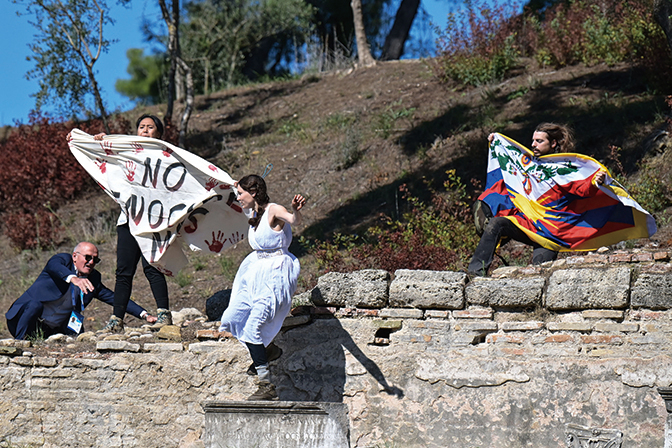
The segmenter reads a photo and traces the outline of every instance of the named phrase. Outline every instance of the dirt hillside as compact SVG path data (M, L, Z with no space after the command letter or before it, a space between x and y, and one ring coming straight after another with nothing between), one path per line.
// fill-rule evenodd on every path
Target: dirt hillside
M640 160L661 160L657 168L663 178L668 178L664 140L651 138L664 124L667 111L663 96L652 91L636 68L628 65L537 69L531 61L522 61L515 77L495 85L473 88L441 84L425 60L377 63L373 68L305 76L301 79L242 87L198 97L190 124L188 149L228 171L234 179L250 173L261 174L269 163L274 167L267 178L271 200L288 205L294 192L309 197L302 228L296 230L292 251L301 257L303 269L300 291L313 286L318 272L314 262L297 242L299 236L324 240L335 232L353 233L375 221L381 213L395 217L403 207L397 187L404 182L422 192L423 178L441 187L447 169L454 169L473 192L477 192L485 176L487 135L497 130L527 145L534 127L543 120L570 124L575 129L578 150L614 168L609 145L618 146L625 173L636 179ZM57 211L64 228L63 245L50 251L17 253L4 237L0 237L0 310L6 311L15 298L30 285L52 254L71 250L71 240L89 239L97 244L104 262L99 266L106 284L113 289L116 242L114 227L119 207L93 186L80 198ZM248 250L245 242L219 257L207 257L192 252L190 265L169 282L172 309L193 307L204 311L206 299L215 292L230 287L236 268ZM140 271L134 283L133 299L152 311L155 307L147 282ZM106 304L98 304L86 310L88 329L100 329L112 311ZM661 229L648 244L668 245L667 211L657 216ZM163 105L127 112L133 118L146 111L161 114ZM0 319L0 337L8 336L4 320ZM132 326L140 323L131 317L126 319Z

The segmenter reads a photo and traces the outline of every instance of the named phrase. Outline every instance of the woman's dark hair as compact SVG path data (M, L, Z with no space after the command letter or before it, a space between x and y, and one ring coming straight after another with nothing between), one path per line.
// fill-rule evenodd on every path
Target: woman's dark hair
M238 186L252 195L262 211L248 221L249 224L257 228L261 218L265 211L265 207L270 201L269 196L268 198L266 184L263 178L257 175L246 175L238 181Z
M573 152L575 144L573 133L571 129L567 126L554 123L541 123L536 127L535 132L545 132L548 136L549 142L556 141L557 145L553 152Z
M156 127L159 134L159 138L162 137L164 131L164 127L161 119L153 115L149 114L143 114L137 119L136 124L136 129L138 128L140 124L143 119L148 118L152 119Z

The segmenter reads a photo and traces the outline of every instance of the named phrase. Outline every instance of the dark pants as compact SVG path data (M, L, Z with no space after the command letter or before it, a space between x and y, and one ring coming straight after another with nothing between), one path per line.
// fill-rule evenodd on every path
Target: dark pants
M255 367L269 364L268 363L266 349L263 344L256 344L246 343Z
M536 265L557 259L557 252L545 248L531 241L528 236L509 219L502 217L495 217L490 220L485 228L482 236L468 267L468 272L473 275L485 276L492 263L494 254L498 244L503 237L507 237L533 247L533 252L532 263Z
M116 279L114 295L114 315L123 319L131 295L132 283L137 267L138 262L141 258L144 273L150 284L151 289L156 302L157 308L169 309L169 302L167 284L164 275L149 263L144 257L135 239L130 232L129 226L127 225L117 226L117 258Z

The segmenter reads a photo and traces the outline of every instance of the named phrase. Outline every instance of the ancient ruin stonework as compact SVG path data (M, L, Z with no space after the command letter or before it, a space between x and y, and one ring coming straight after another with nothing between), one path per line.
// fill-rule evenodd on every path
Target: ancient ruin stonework
M572 259L542 268L508 268L496 272L491 279L470 279L461 273L401 272L397 275L369 271L322 278L309 297L319 297L319 306L305 297L275 341L285 353L270 365L272 377L282 401L345 403L348 409L351 447L430 447L483 448L562 447L588 437L596 427L607 444L621 434L623 447L663 448L668 413L657 389L672 386L672 294L671 267L666 261L634 263L611 263L607 259L585 266ZM201 333L202 343L144 343L140 335L96 342L98 350L64 357L58 354L58 344L50 356L31 356L23 341L3 341L4 350L0 350L0 441L11 446L70 447L205 447L205 402L242 401L255 390L254 378L244 374L250 361L245 346L212 330ZM369 302L362 284L376 293ZM445 295L446 304L437 303Z

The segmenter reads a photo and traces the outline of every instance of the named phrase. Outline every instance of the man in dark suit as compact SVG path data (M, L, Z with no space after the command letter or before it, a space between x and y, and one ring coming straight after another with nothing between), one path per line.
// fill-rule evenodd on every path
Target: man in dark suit
M87 242L81 242L75 248L72 255L65 253L57 254L52 257L31 287L18 299L11 306L6 315L8 329L16 339L23 339L41 329L43 337L58 333L69 334L77 334L81 332L83 318L82 313L85 307L95 298L114 306L114 292L103 285L100 274L94 267L99 261L98 250L94 244ZM156 321L156 317L150 315L141 307L131 300L128 305L126 312L151 323Z

